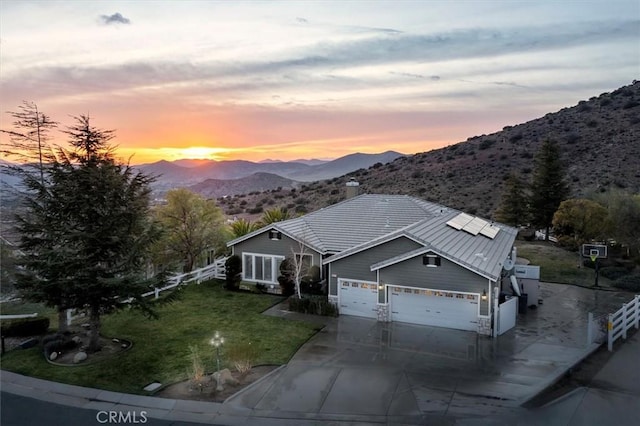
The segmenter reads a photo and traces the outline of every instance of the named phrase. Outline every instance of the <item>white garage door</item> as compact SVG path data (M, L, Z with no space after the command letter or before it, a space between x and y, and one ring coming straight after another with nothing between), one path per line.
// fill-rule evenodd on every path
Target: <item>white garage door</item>
M340 303L339 313L342 315L351 315L372 318L377 318L377 308L378 292L376 283L346 280L340 280L339 290L340 289L339 297Z
M395 321L472 331L477 331L478 301L478 296L470 294L399 287L392 287L390 291L391 315L392 321Z

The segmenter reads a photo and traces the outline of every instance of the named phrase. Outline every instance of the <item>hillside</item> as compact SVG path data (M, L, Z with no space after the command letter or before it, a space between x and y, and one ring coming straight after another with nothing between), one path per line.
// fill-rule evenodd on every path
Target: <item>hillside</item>
M188 189L209 198L225 197L245 193L270 191L277 188L288 189L294 188L299 186L298 182L274 174L266 173L256 173L252 175L238 179L230 180L208 179L195 185L189 186Z
M344 199L346 182L353 176L360 183L361 192L414 195L489 218L499 205L503 184L507 176L513 171L530 182L534 166L533 159L543 140L549 138L559 144L566 167L567 178L574 196L581 196L593 191L604 191L614 188L640 192L640 81L630 85L580 102L576 105L528 122L506 127L496 133L471 137L465 141L440 149L400 158L387 164L377 164L367 169L361 169L338 178L305 184L296 190L274 190L264 193L241 196L219 201L223 208L236 212L281 206L301 213L317 209Z

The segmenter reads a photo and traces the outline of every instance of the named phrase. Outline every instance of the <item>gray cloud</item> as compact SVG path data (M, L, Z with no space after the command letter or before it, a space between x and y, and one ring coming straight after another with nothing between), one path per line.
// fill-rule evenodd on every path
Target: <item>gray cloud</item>
M25 81L41 88L40 96L61 96L77 93L96 93L148 87L176 83L189 83L188 87L181 87L179 92L196 94L203 90L211 94L237 93L241 96L273 90L284 94L287 88L311 88L330 91L368 87L372 84L364 77L349 76L350 67L397 63L397 71L390 72L386 81L375 81L379 85L388 86L398 84L400 76L417 81L439 81L441 76L427 72L403 72L402 63L411 63L426 66L432 62L473 58L489 58L516 53L533 53L636 38L638 21L575 24L562 27L532 27L515 30L470 30L426 35L404 34L390 36L381 34L363 40L321 43L305 47L282 58L247 59L231 62L211 61L197 64L174 62L132 62L108 67L66 66L32 68L19 75L5 78L0 85L5 93L24 90ZM476 80L476 70L469 69L443 78L487 86L526 87L514 75L501 80L491 76L485 81ZM548 70L560 66L541 62L523 63L496 65L495 71L525 73L532 70ZM621 58L620 68L628 63ZM574 71L583 65L577 62ZM488 77L492 71L488 68L485 72Z
M101 15L100 18L102 22L106 25L117 24L129 24L132 22L127 18L126 18L121 14L119 13L115 13L111 15Z

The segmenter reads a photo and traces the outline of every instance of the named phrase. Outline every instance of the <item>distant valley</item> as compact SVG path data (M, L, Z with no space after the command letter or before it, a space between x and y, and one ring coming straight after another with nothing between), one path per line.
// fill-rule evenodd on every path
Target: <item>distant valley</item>
M402 153L391 151L378 154L355 153L330 161L315 160L254 162L240 160L228 161L200 160L178 160L174 162L163 161L137 166L142 172L157 177L153 186L156 192L162 192L175 187L186 187L208 197L227 196L274 189L279 187L289 189L299 187L301 182L309 182L334 178L364 168L368 168L377 164L385 164L402 157Z

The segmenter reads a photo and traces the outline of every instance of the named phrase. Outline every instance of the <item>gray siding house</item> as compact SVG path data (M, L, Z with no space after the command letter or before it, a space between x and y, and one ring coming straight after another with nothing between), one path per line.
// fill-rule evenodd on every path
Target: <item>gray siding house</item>
M384 322L396 321L474 331L491 336L494 311L504 263L511 256L517 230L505 225L481 219L438 204L403 195L383 195L363 194L295 219L275 223L229 242L234 254L242 258L243 280L265 284L269 289L276 290L278 286L279 265L287 257L304 255L306 263L320 267L322 277L327 283L327 298L337 306L340 314L373 318Z

